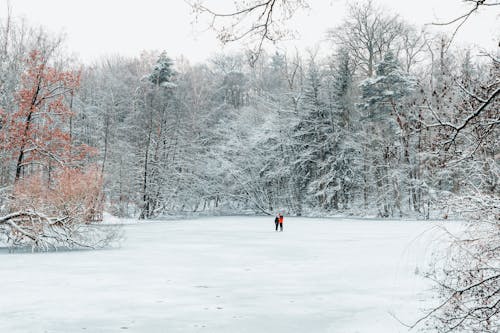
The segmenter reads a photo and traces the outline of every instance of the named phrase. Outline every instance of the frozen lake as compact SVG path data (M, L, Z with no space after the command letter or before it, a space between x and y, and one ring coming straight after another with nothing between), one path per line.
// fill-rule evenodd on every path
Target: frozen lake
M216 217L191 220L144 223L125 226L126 239L120 248L101 251L84 251L30 254L0 254L0 332L253 332L328 332L343 333L408 332L389 313L394 314L403 321L412 322L418 318L418 311L429 297L428 283L414 272L423 270L437 242L432 222L285 218L285 232L275 232L273 217Z

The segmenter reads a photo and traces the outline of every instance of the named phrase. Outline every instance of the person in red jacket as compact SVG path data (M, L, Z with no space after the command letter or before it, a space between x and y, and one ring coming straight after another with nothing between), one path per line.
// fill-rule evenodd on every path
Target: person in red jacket
M280 228L281 233L283 230L283 222L284 218L282 214L280 212L278 215L278 220Z

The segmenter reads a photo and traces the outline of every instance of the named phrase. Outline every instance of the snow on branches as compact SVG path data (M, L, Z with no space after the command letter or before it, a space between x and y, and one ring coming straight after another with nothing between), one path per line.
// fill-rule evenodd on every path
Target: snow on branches
M102 220L103 203L102 184L102 175L97 167L86 165L88 158L95 150L87 145L73 143L71 129L71 101L74 90L80 86L80 72L64 71L50 65L48 59L42 51L34 50L27 57L24 70L20 77L20 87L15 95L16 105L13 110L7 110L0 113L1 120L0 137L3 151L15 164L15 177L8 187L8 198L0 207L0 213L5 214L0 220L0 242L13 247L30 247L34 250L47 250L61 248L95 248L104 246L119 236L119 231L95 226L93 222Z
M0 217L0 241L5 242L12 248L31 248L32 251L47 251L61 249L83 249L81 248L93 249L102 248L107 246L121 237L121 229L111 226L101 226L93 224L83 224L79 223L70 216L65 216L58 218L49 217L42 213L34 211L18 211L13 213Z
M217 33L217 38L224 44L241 40L245 40L249 42L249 60L251 64L255 64L259 57L263 49L264 42L269 42L273 43L295 34L292 30L288 28L287 24L298 11L309 8L308 1L302 0L279 0L251 1L234 1L235 8L229 12L221 12L211 8L216 3L213 3L209 6L205 6L203 0L190 0L188 1L197 17L206 14L210 21L210 28Z
M436 260L432 269L425 275L435 283L436 293L440 302L414 325L413 328L422 322L429 331L446 332L498 332L500 319L500 200L497 196L477 193L473 196L455 196L450 194L446 201L446 205L471 221L466 230L458 235L448 232L451 239L451 244L447 252Z
M85 145L74 145L71 141L71 134L67 129L69 121L73 114L67 100L79 85L80 79L80 72L62 71L50 66L42 52L34 50L29 55L26 61L26 68L21 77L21 87L16 94L17 110L6 114L4 120L5 126L4 130L6 135L5 148L11 151L13 157L16 161L16 171L15 180L19 179L27 167L47 167L51 163L55 163L61 166L82 159L94 150Z
M90 167L84 170L65 168L58 172L50 181L49 187L46 179L40 174L31 175L15 183L9 209L12 213L0 218L0 241L6 242L10 247L29 247L33 250L44 251L61 248L100 248L108 245L119 238L121 234L120 230L114 227L106 226L100 226L94 222L102 221L102 178L96 167Z

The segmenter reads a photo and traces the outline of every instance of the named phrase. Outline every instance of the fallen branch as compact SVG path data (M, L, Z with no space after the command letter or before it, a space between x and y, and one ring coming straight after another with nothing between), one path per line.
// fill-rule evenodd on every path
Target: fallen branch
M32 211L19 211L0 217L0 239L3 237L5 241L10 248L31 248L32 251L43 251L56 250L61 248L68 249L76 249L80 248L95 249L102 248L108 246L113 242L121 239L122 235L121 228L114 226L100 226L93 224L82 223L69 216L55 218L51 218L40 212Z

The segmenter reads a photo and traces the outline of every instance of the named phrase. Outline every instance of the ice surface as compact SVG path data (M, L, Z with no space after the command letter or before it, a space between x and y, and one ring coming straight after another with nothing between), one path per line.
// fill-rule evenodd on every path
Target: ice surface
M121 248L101 251L82 251L33 254L29 253L9 254L3 252L0 257L0 332L283 332L331 332L346 333L408 332L390 313L394 313L401 321L410 322L418 318L419 310L430 296L427 282L414 272L423 270L432 250L438 242L432 223L412 221L386 221L368 220L285 218L285 232L274 232L274 217L219 217L190 220L140 223L124 226L127 236Z

